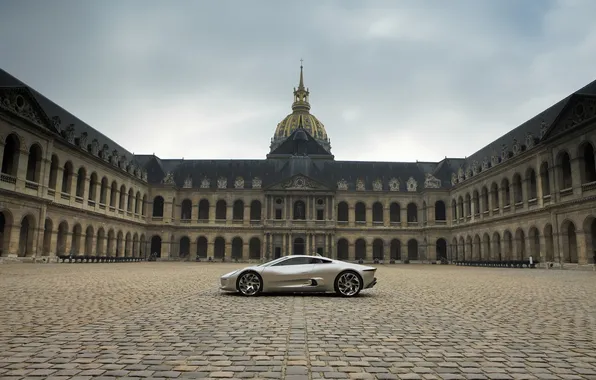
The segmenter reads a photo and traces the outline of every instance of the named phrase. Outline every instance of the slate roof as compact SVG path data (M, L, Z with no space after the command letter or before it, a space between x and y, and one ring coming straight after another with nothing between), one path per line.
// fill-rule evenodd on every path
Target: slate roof
M499 154L504 143L511 150L514 138L523 143L528 132L540 138L542 122L551 125L575 94L596 96L596 80L590 83L466 158L446 158L439 162L381 162L335 161L333 156L303 128L297 129L282 143L278 146L264 160L245 160L239 159L203 160L161 159L153 155L134 155L110 139L68 112L35 90L6 72L0 68L0 88L20 88L29 91L48 118L60 117L62 129L73 123L77 137L86 131L89 141L97 139L101 148L105 143L109 148L109 152L115 150L129 162L134 161L147 170L147 179L149 184L160 184L168 174L172 173L176 185L182 188L187 177L193 178L193 188L198 188L203 178L210 178L210 188L217 188L217 178L224 177L228 180L228 188L232 188L236 177L243 177L246 189L252 187L251 181L256 177L260 178L265 188L282 180L300 174L310 177L324 184L333 190L337 189L337 182L341 180L347 181L349 190L354 190L358 179L364 180L366 190L371 190L376 179L382 179L384 190L388 190L389 179L396 178L400 180L400 191L406 191L406 182L410 177L418 181L417 192L424 189L425 176L428 172L441 181L441 188L446 189L451 187L451 175L460 168L477 160L480 164L486 156L489 160L494 150Z
M537 115L533 117L509 132L505 134L465 159L465 163L470 165L475 161L481 164L485 157L490 158L493 154L493 150L500 154L503 143L511 150L513 143L513 139L517 139L520 144L524 144L526 135L529 131L535 138L540 138L541 134L541 127L543 120L549 127L553 123L558 116L568 103L574 94L581 95L596 95L596 80L595 80L561 100Z
M94 139L98 140L100 148L106 143L109 147L110 154L115 148L121 156L125 156L128 162L133 161L134 155L118 144L59 106L23 82L14 77L0 68L0 87L13 88L23 88L27 89L37 102L49 119L58 116L61 121L61 128L63 129L70 124L74 124L75 136L79 137L83 132L87 132L87 141L90 142Z
M305 175L325 185L331 190L337 189L337 183L341 180L347 181L349 190L355 190L357 179L363 180L368 191L373 189L373 181L381 178L384 190L389 190L389 180L396 177L400 182L400 191L406 191L406 181L411 177L417 181L418 185L417 191L424 189L425 173L430 173L442 181L442 188L451 188L450 173L461 160L453 159L446 159L438 163L426 162L381 162L337 161L307 132L308 141L306 141L307 154L297 154L297 146L303 139L294 139L302 131L298 128L267 159L261 160L161 160L154 156L140 156L138 161L143 162L148 174L148 183L159 184L171 171L176 186L183 187L186 178L191 177L193 181L193 188L198 188L203 178L209 178L211 190L217 188L217 178L227 178L228 188L232 188L236 177L244 178L246 188L250 188L253 177L259 177L264 188L296 175Z

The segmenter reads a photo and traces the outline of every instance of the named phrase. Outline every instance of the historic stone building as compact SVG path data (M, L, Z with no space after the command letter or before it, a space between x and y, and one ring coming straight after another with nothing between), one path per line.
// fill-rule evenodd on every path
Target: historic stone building
M335 161L324 125L310 112L309 91L303 84L302 69L291 112L277 125L269 154L263 160L164 160L152 155L134 155L14 77L0 69L0 251L2 257L46 260L58 254L144 256L154 251L163 259L190 259L201 258L257 260L295 253L316 253L347 260L364 259L427 261L442 257L476 259L536 258L543 262L591 264L596 246L596 171L595 167L596 123L596 80L467 158L447 158L439 162L363 162Z

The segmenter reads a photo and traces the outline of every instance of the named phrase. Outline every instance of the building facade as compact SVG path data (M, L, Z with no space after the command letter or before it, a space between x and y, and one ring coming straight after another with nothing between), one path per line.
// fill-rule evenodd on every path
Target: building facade
M160 259L193 260L200 258L255 261L291 254L314 253L346 260L434 261L441 258L499 260L533 258L543 263L578 265L593 264L596 251L596 169L595 165L596 127L596 80L466 158L447 158L439 162L360 162L335 160L324 125L310 112L309 91L305 86L301 68L299 85L294 90L293 110L277 125L269 152L263 160L163 160L153 155L134 155L14 77L0 69L0 259L46 261L63 254L102 256L146 256L154 252Z

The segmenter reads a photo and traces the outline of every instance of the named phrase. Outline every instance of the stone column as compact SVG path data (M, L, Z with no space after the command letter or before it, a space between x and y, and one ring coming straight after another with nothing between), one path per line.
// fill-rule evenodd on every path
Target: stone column
M537 172L536 170L536 190L537 204L539 207L543 207L544 203L543 196L543 190L542 185L543 187L542 180L542 176L540 172L540 166Z
M216 203L217 201L213 202L209 202L209 217L208 221L210 225L211 224L215 222L216 218Z
M408 226L407 217L407 205L406 203L406 207L401 207L401 204L400 207L400 217L401 227L404 228Z
M250 203L246 203L245 202L244 207L243 224L246 226L250 225Z
M348 207L348 218L350 228L355 226L355 206L351 204Z
M211 238L213 239L209 239L207 245L207 260L210 256L213 260L214 257L214 254L215 238Z
M366 254L365 261L368 260L372 260L373 258L373 240L368 241L367 239L366 242Z
M383 206L383 226L387 227L390 226L390 207L388 203L386 202Z
M581 160L579 157L571 158L571 172L572 182L573 194L577 197L581 196L582 192L581 181ZM579 259L579 241L578 243L578 261Z
M18 192L23 193L25 190L25 184L27 171L28 161L29 152L24 149L19 149L19 156L17 169L16 174L16 188Z

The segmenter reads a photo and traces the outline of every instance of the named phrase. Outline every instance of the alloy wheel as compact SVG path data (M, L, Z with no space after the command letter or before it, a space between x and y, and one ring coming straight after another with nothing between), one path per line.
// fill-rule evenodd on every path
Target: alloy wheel
M341 295L346 296L352 296L357 294L361 289L361 282L359 277L355 273L349 272L341 274L338 280L338 289Z
M241 276L238 282L238 289L243 295L250 296L254 295L258 293L261 287L261 280L259 276L255 273L250 272L242 275Z

